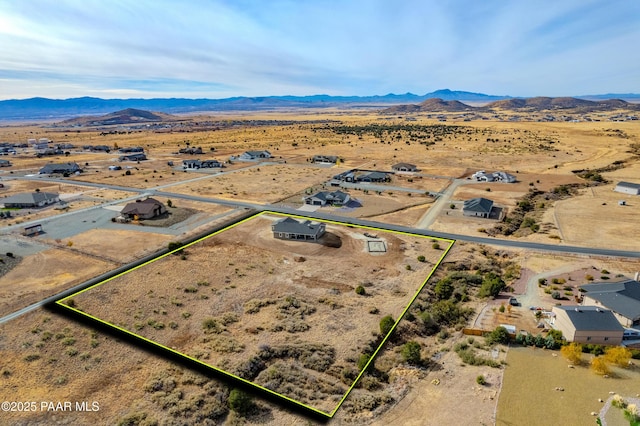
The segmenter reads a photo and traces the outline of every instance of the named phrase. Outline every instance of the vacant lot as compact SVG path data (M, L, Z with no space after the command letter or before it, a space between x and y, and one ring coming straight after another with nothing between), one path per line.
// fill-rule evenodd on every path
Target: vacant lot
M113 263L97 259L90 258L66 249L49 249L24 258L20 264L0 278L0 316L5 315L30 304L55 294L78 283L105 272L114 267Z
M432 247L428 239L379 231L374 231L387 248L386 253L369 253L366 248L365 230L329 224L326 244L273 239L270 226L279 216L261 215L187 248L183 256L170 255L74 297L72 302L83 311L259 384L327 412L333 409L351 384L354 376L344 376L343 371L356 369L356 362L367 345L376 340L380 319L387 314L397 319L444 252ZM360 284L366 290L364 295L356 294L355 289ZM425 256L424 263L416 260L419 255Z
M592 372L586 367L567 368L568 362L560 356L559 351L516 347L509 349L503 384L499 399L496 425L535 425L546 424L581 425L594 424L595 420L590 412L599 412L603 405L598 399L607 400L611 391L626 397L635 397L638 392L638 384L640 380L640 371L637 366L629 369L614 369L615 378L604 378ZM583 358L587 363L591 356L584 354ZM565 391L556 391L556 387L563 388Z

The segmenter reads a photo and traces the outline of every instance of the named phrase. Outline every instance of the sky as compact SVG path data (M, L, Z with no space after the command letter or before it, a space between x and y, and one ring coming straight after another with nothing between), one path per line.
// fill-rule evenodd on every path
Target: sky
M222 98L237 96L308 95L376 95L408 93L422 94L445 88L498 95L525 96L564 96L613 93L640 93L640 0L535 0L456 0L178 0L0 0L0 99L96 97L107 98L155 98L159 97Z

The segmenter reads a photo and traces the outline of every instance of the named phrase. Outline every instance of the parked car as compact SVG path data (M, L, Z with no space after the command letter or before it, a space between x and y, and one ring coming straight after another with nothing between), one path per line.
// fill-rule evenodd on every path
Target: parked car
M514 306L518 306L520 305L518 301L515 297L510 297L509 302L510 305Z

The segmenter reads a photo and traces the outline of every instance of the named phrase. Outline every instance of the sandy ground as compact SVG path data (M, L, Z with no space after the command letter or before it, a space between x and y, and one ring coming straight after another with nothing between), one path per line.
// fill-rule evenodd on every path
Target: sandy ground
M5 275L0 278L0 288L1 302L0 315L5 315L27 305L54 294L73 285L105 272L114 267L113 263L87 257L69 250L59 249L49 249L24 258L20 264Z
M359 357L360 351L376 331L381 317L388 314L397 319L442 253L430 246L427 239L397 234L375 232L386 242L386 254L369 254L365 248L364 230L332 225L327 228L330 233L341 236L341 248L324 247L318 244L277 240L272 237L270 226L273 221L269 215L253 219L187 249L187 260L182 260L177 256L168 256L142 268L74 297L75 304L87 312L187 354L205 360L210 365L234 371L266 344L275 347L290 344L304 345L317 344L329 345L335 352L336 360L326 374L309 373L322 383L331 383L340 390L329 392L336 396L325 400L309 400L302 396L304 402L326 411L331 411L346 388L332 376ZM236 316L237 323L224 324L225 331L219 335L210 335L202 325L207 318L221 318L226 315ZM307 313L290 317L288 311L274 309L289 300L296 300ZM175 331L168 327L159 331L148 325L151 320L176 323ZM365 285L368 296L359 296L353 291L358 282ZM295 332L278 331L278 326L287 329L291 325L307 327ZM424 253L428 260L424 264L415 260L418 253ZM224 343L234 348L224 352L214 347ZM265 304L254 313L247 309L257 303ZM298 390L292 389L288 396L299 398ZM374 306L379 310L379 315L369 313ZM412 271L405 271L404 264L411 264ZM189 312L189 319L183 317L182 312Z
M633 250L638 248L638 239L640 232L637 225L640 218L640 198L612 191L615 185L603 185L605 186L594 187L581 191L581 195L573 198L556 202L556 214L564 240L568 244L595 247L612 248ZM627 200L627 206L618 205L618 200Z

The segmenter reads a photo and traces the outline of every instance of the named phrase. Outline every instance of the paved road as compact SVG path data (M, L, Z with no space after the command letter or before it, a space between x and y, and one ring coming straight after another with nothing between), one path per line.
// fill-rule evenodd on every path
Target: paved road
M457 188L462 185L473 183L475 182L462 179L454 179L450 185L442 192L438 193L438 197L434 203L418 222L415 228L428 229L441 213L444 208L449 206L451 197Z

